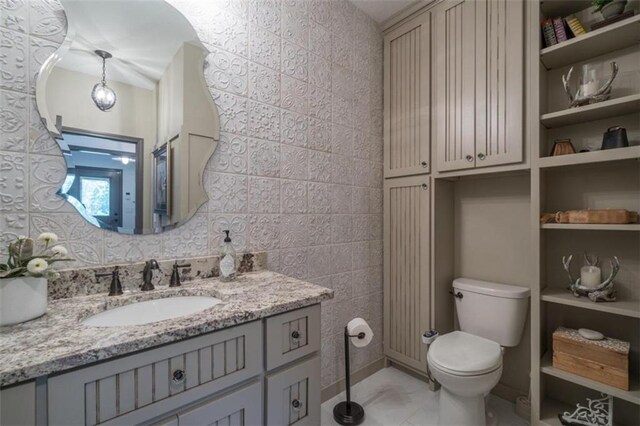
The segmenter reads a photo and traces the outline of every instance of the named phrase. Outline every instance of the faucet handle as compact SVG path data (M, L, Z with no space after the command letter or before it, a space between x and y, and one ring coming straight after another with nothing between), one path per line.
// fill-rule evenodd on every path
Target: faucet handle
M179 264L176 260L172 266L172 273L169 287L176 287L181 286L179 271L178 269L180 268L184 268L191 267L191 264Z

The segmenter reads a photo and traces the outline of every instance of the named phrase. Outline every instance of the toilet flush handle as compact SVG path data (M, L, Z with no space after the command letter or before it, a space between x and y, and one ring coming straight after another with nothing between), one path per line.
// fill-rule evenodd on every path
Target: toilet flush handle
M463 294L459 291L454 293L454 291L453 290L449 290L449 293L453 295L455 297L461 299L463 298Z

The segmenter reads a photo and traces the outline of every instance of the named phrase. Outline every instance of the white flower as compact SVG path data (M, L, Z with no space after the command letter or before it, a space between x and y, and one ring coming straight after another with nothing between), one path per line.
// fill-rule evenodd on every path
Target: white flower
M41 233L38 237L38 241L48 244L56 243L58 241L58 237L55 233L47 232L43 232L45 233Z
M41 258L35 258L30 261L29 261L27 265L27 269L30 273L35 274L40 274L44 272L48 267L49 266L47 262L43 259Z
M47 274L47 278L50 280L55 280L59 278L60 278L60 273L56 271L48 271Z
M58 245L53 247L52 246L51 250L54 254L63 257L67 256L68 252L66 248L62 246Z

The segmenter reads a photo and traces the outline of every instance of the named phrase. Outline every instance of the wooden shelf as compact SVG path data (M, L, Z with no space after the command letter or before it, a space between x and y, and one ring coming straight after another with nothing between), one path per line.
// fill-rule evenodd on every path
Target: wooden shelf
M593 121L611 117L624 115L636 112L640 112L640 94L635 94L600 102L595 104L544 114L540 118L541 124L547 128L556 128L589 121Z
M555 223L548 223L540 225L542 229L555 230L587 230L610 231L640 231L640 224L587 224Z
M561 43L545 48L541 50L541 61L547 69L552 69L561 67L599 56L603 54L631 46L640 42L640 15L634 16Z
M539 159L539 167L542 169L546 168L569 167L592 164L612 162L635 160L640 160L640 146L632 146L624 148L606 150L572 154L557 156L544 157Z
M558 17L565 17L585 9L591 7L591 0L573 0L569 1L565 0L542 0L540 6L541 10L545 17L549 18Z
M621 300L619 299L614 302L593 302L586 297L574 297L567 289L561 288L552 288L548 287L542 291L541 299L546 302L554 303L613 314L635 318L640 318L640 301L636 300Z
M547 352L541 360L541 369L542 373L559 378L566 381L601 392L632 403L640 406L640 387L637 380L632 377L630 379L630 390L627 391L617 388L559 369L552 366L551 352Z

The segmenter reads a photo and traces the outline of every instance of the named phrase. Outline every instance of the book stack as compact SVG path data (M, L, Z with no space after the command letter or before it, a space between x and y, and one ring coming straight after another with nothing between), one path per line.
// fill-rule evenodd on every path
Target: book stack
M545 45L545 47L549 47L586 33L586 32L579 19L573 16L565 18L558 17L554 18L546 19L542 22L542 33Z

